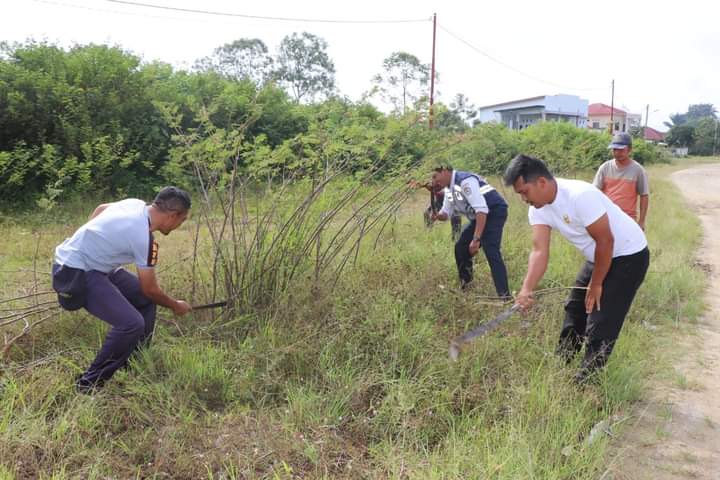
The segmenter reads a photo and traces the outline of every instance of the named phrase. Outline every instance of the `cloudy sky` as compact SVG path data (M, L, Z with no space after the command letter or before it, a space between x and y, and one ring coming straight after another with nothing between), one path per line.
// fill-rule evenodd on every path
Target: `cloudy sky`
M371 78L381 70L382 60L395 51L408 51L427 63L431 62L432 14L437 13L438 22L436 62L440 78L440 101L449 102L456 93L464 93L477 106L546 94L575 94L591 102L611 103L610 81L615 80L615 105L643 115L649 103L649 126L664 129L662 123L673 112L685 112L690 103L712 103L720 108L720 1L610 0L591 2L574 0L414 1L267 0L252 2L224 0L126 0L132 3L219 12L231 15L213 15L160 9L108 0L2 0L0 14L0 41L23 41L28 38L43 39L66 46L92 42L118 45L148 60L162 60L183 69L192 65L196 59L210 54L215 47L239 38L261 38L273 52L286 34L305 31L321 36L329 43L329 53L335 63L337 84L341 92L355 100L371 86ZM252 19L241 15L298 19L345 21L419 20L406 23L341 23Z

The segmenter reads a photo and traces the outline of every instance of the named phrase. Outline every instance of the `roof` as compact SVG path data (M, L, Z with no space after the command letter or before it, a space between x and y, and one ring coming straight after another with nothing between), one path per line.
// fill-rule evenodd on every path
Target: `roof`
M656 142L664 141L665 133L654 129L650 127L644 127L644 139L650 141L658 141Z
M611 107L605 104L601 103L595 103L588 106L588 116L609 116L613 111L613 115L626 115L627 113L620 109Z
M491 108L505 106L527 101L544 99L547 96L543 95L541 96L531 97L512 101L495 104L482 106L481 109Z

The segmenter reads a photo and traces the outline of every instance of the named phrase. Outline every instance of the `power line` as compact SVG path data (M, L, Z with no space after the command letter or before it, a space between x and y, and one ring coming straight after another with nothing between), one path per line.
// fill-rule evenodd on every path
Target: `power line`
M138 7L150 8L188 13L228 17L232 17L259 20L296 22L317 23L363 24L390 24L427 22L430 18L416 19L382 20L352 20L330 19L295 18L252 15L235 13L174 7L122 0L104 0L107 2Z
M438 27L448 34L478 53L490 60L514 72L538 82L554 86L561 89L581 91L606 90L608 88L606 87L576 88L545 80L525 72L510 65L492 56L443 26L439 24Z
M75 8L93 12L108 13L117 15L136 16L134 17L151 18L165 20L174 20L186 22L190 20L186 18L185 19L177 17L154 15L145 14L138 12L114 10L67 3L65 3L49 0L31 0L38 3L62 7ZM208 20L201 20L206 24ZM225 22L229 25L231 22Z

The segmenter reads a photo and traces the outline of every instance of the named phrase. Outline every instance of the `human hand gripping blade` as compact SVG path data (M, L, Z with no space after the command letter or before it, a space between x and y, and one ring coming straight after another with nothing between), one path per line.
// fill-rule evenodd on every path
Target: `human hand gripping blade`
M463 345L473 340L478 337L486 334L496 328L515 313L521 307L517 304L513 304L510 308L502 312L493 319L470 330L456 337L450 342L449 351L448 350L449 356L453 361L457 361Z
M192 306L192 310L198 310L207 309L218 308L223 307L227 305L227 301L225 300L226 301L222 301L211 303L198 305L194 305Z

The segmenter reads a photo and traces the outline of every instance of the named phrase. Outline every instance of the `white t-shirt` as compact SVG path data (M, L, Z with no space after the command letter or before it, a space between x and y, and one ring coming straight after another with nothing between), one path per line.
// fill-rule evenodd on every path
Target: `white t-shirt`
M556 230L581 251L587 260L594 261L596 243L585 228L594 223L604 214L608 215L610 228L614 238L613 258L637 253L647 247L647 241L644 233L637 223L625 213L604 194L591 184L577 180L556 178L558 190L555 200L539 209L531 206L528 213L530 225L547 225Z
M149 218L145 202L137 199L126 199L109 205L103 212L82 226L69 238L55 249L55 263L87 271L92 270L108 273L123 265L133 263L140 268L150 268L154 265L152 236L149 227Z
M455 171L453 171L449 187L445 189L445 198L440 213L444 213L451 217L454 214L465 214L470 221L475 220L475 213L481 213L488 214L489 210L484 195L487 191L495 189L489 185L481 187L476 178L471 176L463 180L460 184L460 191L455 191ZM483 187L487 190L482 191Z

